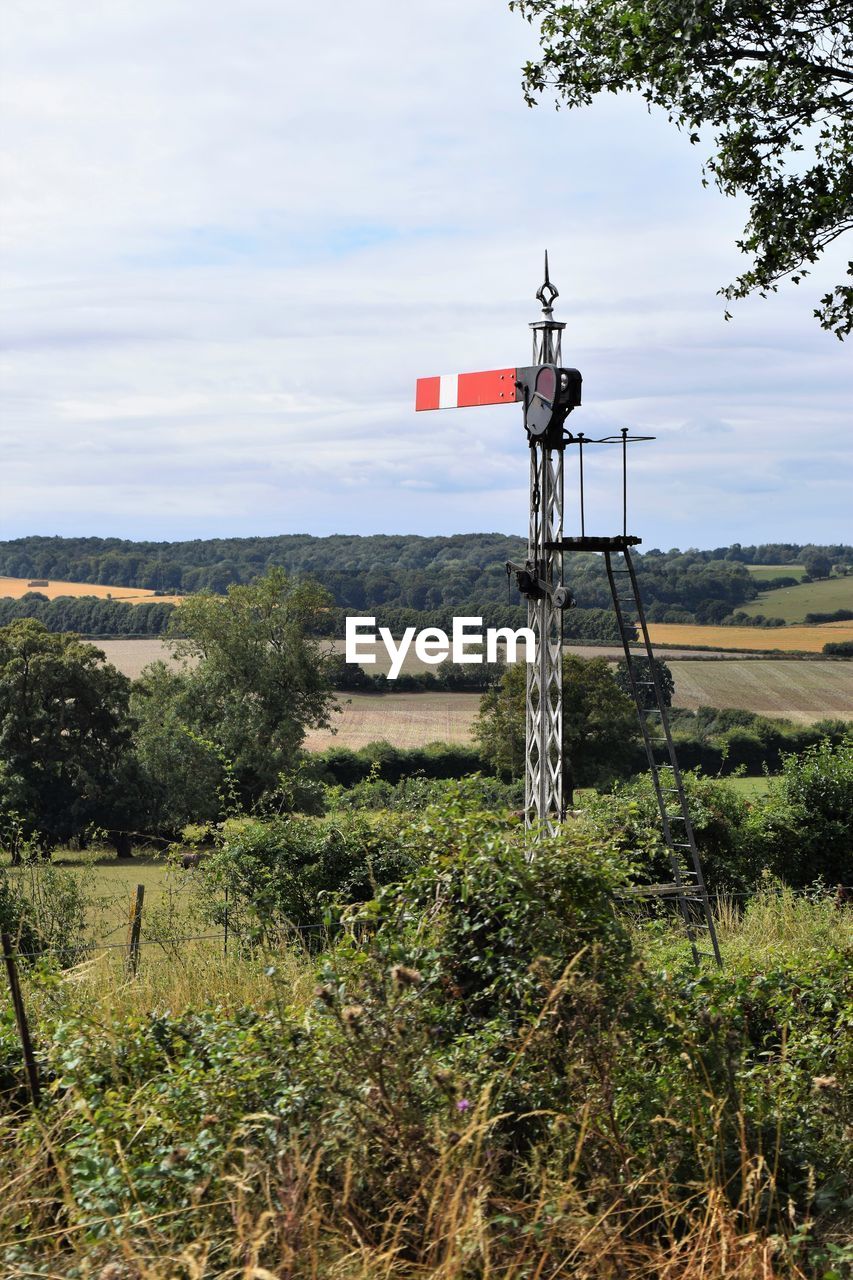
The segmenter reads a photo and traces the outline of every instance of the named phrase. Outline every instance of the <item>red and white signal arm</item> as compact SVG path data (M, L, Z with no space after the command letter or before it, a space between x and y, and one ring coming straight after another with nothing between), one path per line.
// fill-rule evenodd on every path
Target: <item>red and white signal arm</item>
M446 375L417 379L415 411L470 407L515 402L523 398L518 384L518 371L515 367L488 371Z

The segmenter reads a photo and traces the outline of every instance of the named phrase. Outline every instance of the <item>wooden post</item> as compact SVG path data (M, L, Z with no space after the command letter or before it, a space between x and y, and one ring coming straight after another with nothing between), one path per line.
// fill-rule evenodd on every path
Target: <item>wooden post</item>
M10 937L7 932L2 931L2 946L13 1006L22 1047L26 1074L32 1103L35 1108L39 1105L41 1097L37 1067L21 992L15 957Z
M129 973L135 977L138 971L140 944L142 909L144 897L144 884L138 884L131 902L129 917L127 944L127 968Z

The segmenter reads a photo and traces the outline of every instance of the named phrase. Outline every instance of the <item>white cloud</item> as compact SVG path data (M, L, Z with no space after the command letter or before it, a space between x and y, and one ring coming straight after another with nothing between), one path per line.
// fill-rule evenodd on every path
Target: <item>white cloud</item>
M543 248L549 246L566 332L563 358L583 369L586 395L575 427L596 436L626 423L660 438L635 450L631 506L648 544L713 544L775 537L848 539L850 353L817 329L810 312L821 282L738 308L730 326L714 290L735 273L739 206L699 187L700 153L640 104L609 100L581 113L530 112L521 101L519 66L534 48L527 25L489 0L410 7L379 0L305 10L276 0L120 2L19 1L8 6L1 97L6 192L1 248L5 288L0 537L53 531L163 537L282 531L433 532L525 528L526 452L517 413L504 409L414 416L412 402L416 375L526 362ZM616 459L595 457L588 490L603 522L618 507Z

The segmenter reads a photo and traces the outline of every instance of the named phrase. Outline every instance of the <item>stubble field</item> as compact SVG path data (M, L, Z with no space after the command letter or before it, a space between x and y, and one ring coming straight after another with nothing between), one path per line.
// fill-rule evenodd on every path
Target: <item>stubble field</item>
M30 585L31 579L0 576L0 597L9 597L18 599L31 592L41 594L52 600L61 597L96 597L100 599L109 598L121 602L135 604L156 602L161 603L180 603L183 597L179 595L157 595L153 590L48 579L47 585Z
M704 626L696 624L675 624L659 623L649 624L650 637L654 645L713 648L726 648L732 650L820 653L826 643L853 640L853 622L836 623L769 628L753 627ZM770 593L761 603L755 602L757 612L770 616L782 616L769 606L770 596L778 593ZM789 590L796 591L803 589L798 587Z
M678 660L668 662L676 683L674 706L694 710L703 705L721 708L738 708L805 724L831 718L853 720L853 662L736 659L727 661ZM337 735L328 730L310 731L306 740L307 749L314 751L337 745L356 749L383 738L399 747L417 747L439 740L462 745L471 744L473 724L479 707L479 693L423 693L349 694L340 698L341 713L335 717Z

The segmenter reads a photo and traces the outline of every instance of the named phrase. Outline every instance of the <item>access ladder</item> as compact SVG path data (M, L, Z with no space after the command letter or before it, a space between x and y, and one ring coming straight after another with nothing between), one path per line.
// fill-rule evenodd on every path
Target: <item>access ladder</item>
M630 549L640 540L623 535L612 538L564 538L563 549L603 551L609 584L627 668L629 684L636 708L660 818L672 879L663 884L633 886L628 892L631 897L676 901L696 964L704 957L722 963L713 916L703 875L685 790L656 667L646 619ZM630 647L634 623L640 631L641 654ZM637 656L647 658L648 673L637 666ZM647 706L643 691L651 689L654 706Z

